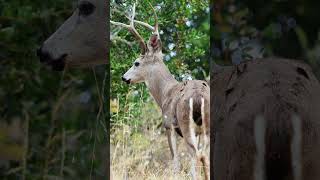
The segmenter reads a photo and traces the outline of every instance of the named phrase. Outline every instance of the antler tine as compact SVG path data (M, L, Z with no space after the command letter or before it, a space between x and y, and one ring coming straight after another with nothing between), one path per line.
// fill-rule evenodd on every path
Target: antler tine
M151 30L153 32L154 31L154 27L145 22L144 22L137 20L134 19L134 21L135 23L140 25L143 26L149 30ZM124 14L116 8L113 8L112 10L121 14ZM129 16L125 15L124 15L130 22L131 18Z
M154 14L155 22L154 29L154 33L158 35L159 37L159 30L158 17L154 8L150 2L149 0L148 2L149 4L152 9L152 10Z
M149 24L138 20L134 20L134 22L143 26L152 31L154 31L154 27L150 25Z
M132 13L130 21L130 25L125 24L123 23L112 21L110 21L111 24L125 28L129 30L134 36L139 43L139 45L141 49L141 54L145 54L146 50L146 45L143 39L136 29L135 30L134 24L135 20L134 20L136 8L136 3L134 3L133 6Z
M134 21L136 8L136 3L134 3L133 6L132 14L131 19L130 26L131 28L129 30L135 37L138 41L141 49L141 53L144 54L145 54L146 50L146 45L143 39L136 29L135 29L134 25Z

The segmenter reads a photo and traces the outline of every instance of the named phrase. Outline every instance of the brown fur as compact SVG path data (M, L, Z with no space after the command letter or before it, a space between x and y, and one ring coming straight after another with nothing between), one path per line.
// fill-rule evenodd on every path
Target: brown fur
M192 141L189 127L190 121L196 125L193 126L197 136L205 136L209 139L210 116L209 112L210 102L210 93L208 84L203 81L196 80L181 82L177 82L172 76L161 60L153 64L154 68L146 77L145 81L152 95L160 107L161 107L164 118L164 126L168 131L172 131L172 128L179 129L189 148L189 153L197 162L201 161L206 169L206 176L209 176L209 160L205 151L208 151L209 147L202 153L197 156L196 153L199 149ZM193 101L193 120L189 118L190 109L189 105L189 101L192 97ZM204 118L201 117L201 98L204 98ZM173 157L177 156L177 152L172 151ZM169 139L170 148L174 148L171 144ZM172 132L167 135L171 136ZM210 145L203 145L206 146Z
M206 180L209 178L209 173L207 168L209 167L209 159L206 154L207 148L203 148L203 152L201 152L198 156L197 152L202 150L196 146L198 145L191 139L193 138L189 128L191 123L193 128L195 128L195 134L201 138L207 138L203 136L205 136L209 139L210 116L209 111L210 104L209 99L210 101L209 87L202 81L188 81L182 84L182 90L180 90L180 97L176 97L176 106L173 107L173 113L176 118L178 122L179 127L186 142L189 147L189 152L193 157L191 158L196 158L197 163L202 162L205 169ZM201 114L201 98L205 99L204 100L205 105L205 111L203 116L204 118L200 116L200 120L195 118L199 118L194 116L196 114ZM189 118L190 109L189 104L190 99L193 99L193 104L192 113L193 119ZM208 146L204 141L203 146ZM194 122L189 122L193 120Z
M316 180L320 179L320 98L320 85L309 66L300 62L286 59L263 59L261 60L244 62L237 66L229 67L222 71L216 74L212 74L211 83L211 111L212 115L211 136L211 163L214 167L214 179L219 180L254 180L255 159L257 151L255 146L254 127L254 121L258 116L262 116L266 124L264 167L265 180L294 180L292 166L293 155L291 147L293 140L293 126L292 119L295 114L301 122L301 147L295 147L301 149L301 171L302 180Z

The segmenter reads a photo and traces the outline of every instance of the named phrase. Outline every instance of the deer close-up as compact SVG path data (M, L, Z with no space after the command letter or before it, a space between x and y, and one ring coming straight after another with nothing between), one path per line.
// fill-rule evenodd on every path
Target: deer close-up
M319 109L320 105L320 86L319 82L308 65L296 60L276 58L267 58L253 61L246 61L236 66L222 67L211 75L211 115L212 121L211 132L211 147L215 147L211 150L211 162L214 166L213 179L235 180L320 180L320 113Z
M210 115L209 111L210 107L210 92L208 84L204 81L196 80L191 80L183 82L178 82L170 72L163 61L162 44L160 39L158 19L155 11L151 5L155 19L155 25L154 27L144 22L135 20L135 12L136 4L134 4L131 16L129 17L130 21L129 25L119 22L111 21L111 24L117 26L124 28L130 31L136 39L139 44L141 52L140 57L135 60L131 68L122 76L122 80L128 84L145 83L155 101L161 109L163 120L163 126L165 127L171 153L173 160L173 167L175 172L180 172L180 162L177 150L176 134L179 134L184 140L189 153L191 166L190 172L193 179L197 179L201 174L199 167L203 167L205 174L205 179L209 179L209 155ZM153 32L146 44L144 40L135 28L135 23L142 25Z
M104 0L78 0L76 8L73 13L43 44L38 50L37 53L41 62L51 67L53 70L62 71L66 66L71 67L84 67L98 65L107 63L107 55L108 51L107 46L107 24L105 21L108 13L106 10L106 4Z

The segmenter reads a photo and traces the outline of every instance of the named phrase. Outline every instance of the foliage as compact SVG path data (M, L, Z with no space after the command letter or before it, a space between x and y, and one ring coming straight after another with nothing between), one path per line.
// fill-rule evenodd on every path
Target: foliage
M104 115L97 118L99 107L99 101L98 90L104 77L104 67L96 68L97 78L97 83L90 69L68 71L63 73L54 72L40 64L35 52L44 40L72 13L73 7L71 1L59 0L49 0L45 1L37 0L0 0L0 100L1 104L0 109L0 179L40 179L54 178L79 179L102 176L104 171L104 163L102 154L106 147L103 146L104 137Z
M153 1L152 4L155 8L159 20L161 41L163 45L164 60L173 75L179 80L186 80L190 78L205 79L209 74L209 55L208 51L209 43L209 38L208 34L209 28L209 10L207 0L197 1L180 1ZM131 67L133 62L139 56L139 48L130 33L117 27L111 26L112 31L111 34L119 37L128 42L127 44L122 41L113 41L111 51L111 69L112 79L111 83L112 91L111 97L115 99L119 105L119 111L117 115L122 118L131 120L126 124L135 123L142 123L139 117L144 116L140 110L144 102L150 99L149 93L143 84L128 86L121 82L121 76ZM125 2L117 1L111 3L111 20L128 23L128 21L125 16L129 14L132 7L133 1ZM139 1L136 12L137 12L136 19L146 22L153 25L154 21L153 14L149 4ZM130 103L135 110L134 114L129 117L124 116L126 109L124 109L126 99L126 95L130 96ZM151 32L137 25L137 29L147 42ZM116 119L112 118L112 123L117 124ZM144 99L142 104L137 100Z
M299 59L311 65L319 78L320 76L320 54L319 47L320 43L319 39L320 25L318 9L319 5L319 1L314 0L310 1L302 1L296 0L288 1L270 0L272 1L256 0L246 0L242 1L226 0L213 0L212 4L212 25L211 32L212 38L211 45L211 49L213 60L221 64L237 64L245 60L253 60L259 58L277 56L286 58Z

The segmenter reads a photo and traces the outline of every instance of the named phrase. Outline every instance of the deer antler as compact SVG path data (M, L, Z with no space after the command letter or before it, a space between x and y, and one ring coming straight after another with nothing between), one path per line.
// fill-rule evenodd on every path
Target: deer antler
M135 19L134 21L136 7L136 3L134 3L133 6L132 14L130 20L130 25L125 24L120 22L110 21L111 24L125 28L129 30L134 36L139 43L141 49L141 53L144 54L145 54L146 50L146 45L143 39L136 29L135 29L134 25Z
M122 42L126 44L130 47L132 47L133 43L133 42L128 41L119 37L118 34L120 30L120 29L117 28L116 30L111 33L110 34L110 40L114 42L115 42L119 41ZM119 28L121 28L120 26Z
M144 55L147 49L146 45L143 39L134 26L134 23L136 23L143 26L152 31L154 32L152 33L158 35L158 39L159 37L159 31L158 18L155 10L151 3L148 1L149 4L153 11L155 20L155 25L154 27L152 26L147 23L140 21L134 19L135 15L136 5L136 3L133 4L133 8L131 17L127 16L125 17L128 18L130 21L130 25L125 24L120 22L116 22L111 20L110 21L111 24L125 28L129 30L134 36L139 43L141 49L141 53Z
M159 31L158 18L156 12L154 8L150 2L149 0L148 2L154 14L155 24L153 29L153 33L157 35L158 35L159 38Z
M154 27L150 25L149 24L138 20L134 20L134 22L145 27L146 28L152 31L154 31ZM113 8L112 10L120 14L124 14L116 8ZM131 18L129 16L125 15L124 16L129 20L131 20Z

